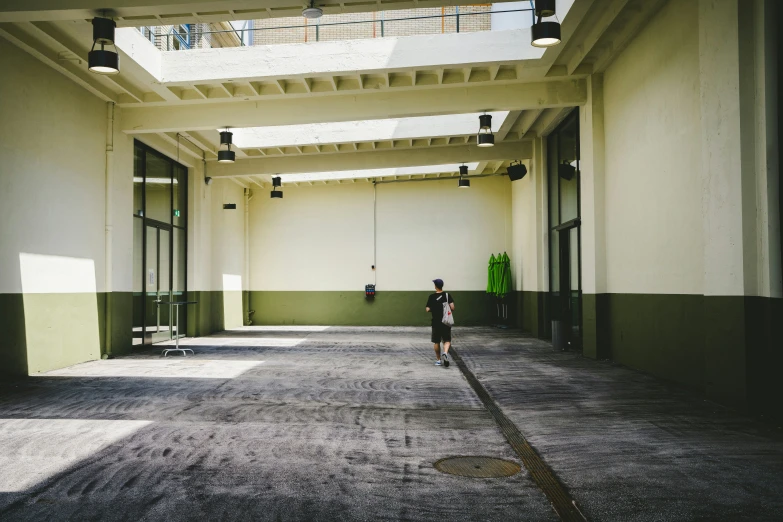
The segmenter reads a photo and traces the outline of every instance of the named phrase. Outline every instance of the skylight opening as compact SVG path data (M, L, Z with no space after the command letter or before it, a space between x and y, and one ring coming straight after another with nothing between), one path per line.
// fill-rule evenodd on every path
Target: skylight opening
M281 174L283 184L292 183L345 180L354 179L375 179L391 177L424 175L431 174L455 174L459 172L459 167L462 163L408 167L358 170L351 170L332 172L324 172L301 174ZM468 167L469 171L474 171L478 166L478 162L465 163Z
M233 129L233 141L236 146L243 149L359 142L471 135L476 131L477 113L391 119L292 125L268 127L240 128ZM507 111L492 112L493 132L497 132L508 115Z

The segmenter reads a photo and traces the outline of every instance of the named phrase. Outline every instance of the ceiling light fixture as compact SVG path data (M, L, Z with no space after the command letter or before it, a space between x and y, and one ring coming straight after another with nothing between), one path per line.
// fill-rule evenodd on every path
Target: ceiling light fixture
M218 162L223 163L233 163L235 160L235 151L231 151L232 139L232 134L227 127L225 131L220 131L220 144L221 148L226 145L226 150L218 150Z
M314 0L311 0L309 7L303 9L302 14L303 17L309 19L317 19L323 17L323 11L321 8L314 6Z
M470 179L463 179L463 176L468 176L468 169L467 165L462 164L459 168L460 178L458 182L458 188L470 188Z
M117 52L106 50L104 46L109 45L114 46L114 40L116 24L112 19L96 17L92 19L93 31L93 44L88 56L88 67L91 72L99 74L109 75L119 73L119 56ZM100 49L95 49L96 45L100 45Z
M532 40L532 46L544 48L554 46L561 43L561 27L559 21L542 21L543 18L555 16L555 0L536 0L535 4L533 24L531 28Z
M283 192L280 190L274 190L277 188L282 188L282 182L281 177L273 177L272 180L273 189L270 195L271 198L279 199L283 199Z
M479 115L480 127L477 138L479 148L480 147L490 147L494 146L494 135L491 129L491 124L492 116L488 114Z

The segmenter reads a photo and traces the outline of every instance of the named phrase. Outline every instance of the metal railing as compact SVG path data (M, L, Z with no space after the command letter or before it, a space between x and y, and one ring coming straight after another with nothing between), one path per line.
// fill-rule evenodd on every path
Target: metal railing
M530 12L530 9L491 11L491 5L486 5L486 10L461 12L459 7L443 8L442 14L388 18L388 12L381 12L379 18L367 20L323 21L328 15L313 22L303 18L304 23L240 29L205 29L215 24L193 24L186 41L174 27L138 27L139 31L161 50L203 49L221 47L239 47L247 45L268 45L294 43L304 43L435 34L445 34L486 31L492 30L492 16L511 16L517 13ZM444 9L453 9L454 13L447 13Z

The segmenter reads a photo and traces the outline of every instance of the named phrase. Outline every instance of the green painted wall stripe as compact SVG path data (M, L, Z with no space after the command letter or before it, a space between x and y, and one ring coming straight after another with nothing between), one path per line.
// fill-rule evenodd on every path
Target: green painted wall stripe
M132 294L128 292L113 292L108 297L106 293L42 294L0 294L0 331L5 332L0 347L0 376L24 376L99 358L106 350L106 306L108 298L111 327L112 353L118 355L131 352L132 346Z
M698 390L710 399L783 420L783 380L778 377L779 369L783 367L783 344L777 326L783 318L783 298L736 297L668 294L584 294L582 298L583 356L610 360ZM542 292L517 292L514 296L514 324L537 337L547 339L551 337L546 310L547 294Z
M270 325L297 324L302 325L379 326L424 326L430 324L430 315L424 311L429 291L379 291L373 300L367 300L363 292L296 292L274 291L251 291L249 298L251 309L255 311L253 318L253 324ZM454 297L456 324L463 326L488 324L496 314L493 302L483 291L455 291L449 293Z

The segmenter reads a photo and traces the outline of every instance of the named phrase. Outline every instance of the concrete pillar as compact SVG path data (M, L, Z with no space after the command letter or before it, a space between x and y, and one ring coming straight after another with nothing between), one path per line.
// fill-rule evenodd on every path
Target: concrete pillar
M535 298L535 315L532 320L530 330L536 336L541 338L550 337L549 327L545 324L546 314L546 295L549 290L549 261L548 208L548 200L546 170L546 153L545 138L536 137L533 144L533 157L530 163L533 167L535 194L535 224L536 272L537 276Z
M778 162L766 145L769 139L766 72L767 48L765 41L764 0L741 2L737 0L699 0L699 52L702 132L702 204L704 252L704 278L705 386L708 397L724 402L744 404L747 398L749 381L748 365L759 345L767 342L757 331L764 326L757 296L768 295L777 284L772 282L779 270L771 257L771 232L776 236L772 242L779 241L779 233L770 227L770 213L775 214L776 205L770 205L769 164Z
M605 200L605 164L603 78L602 74L594 74L587 81L588 99L586 105L580 108L580 176L581 222L582 310L583 338L583 355L593 358L606 358L610 356L608 342L608 300L606 294Z

